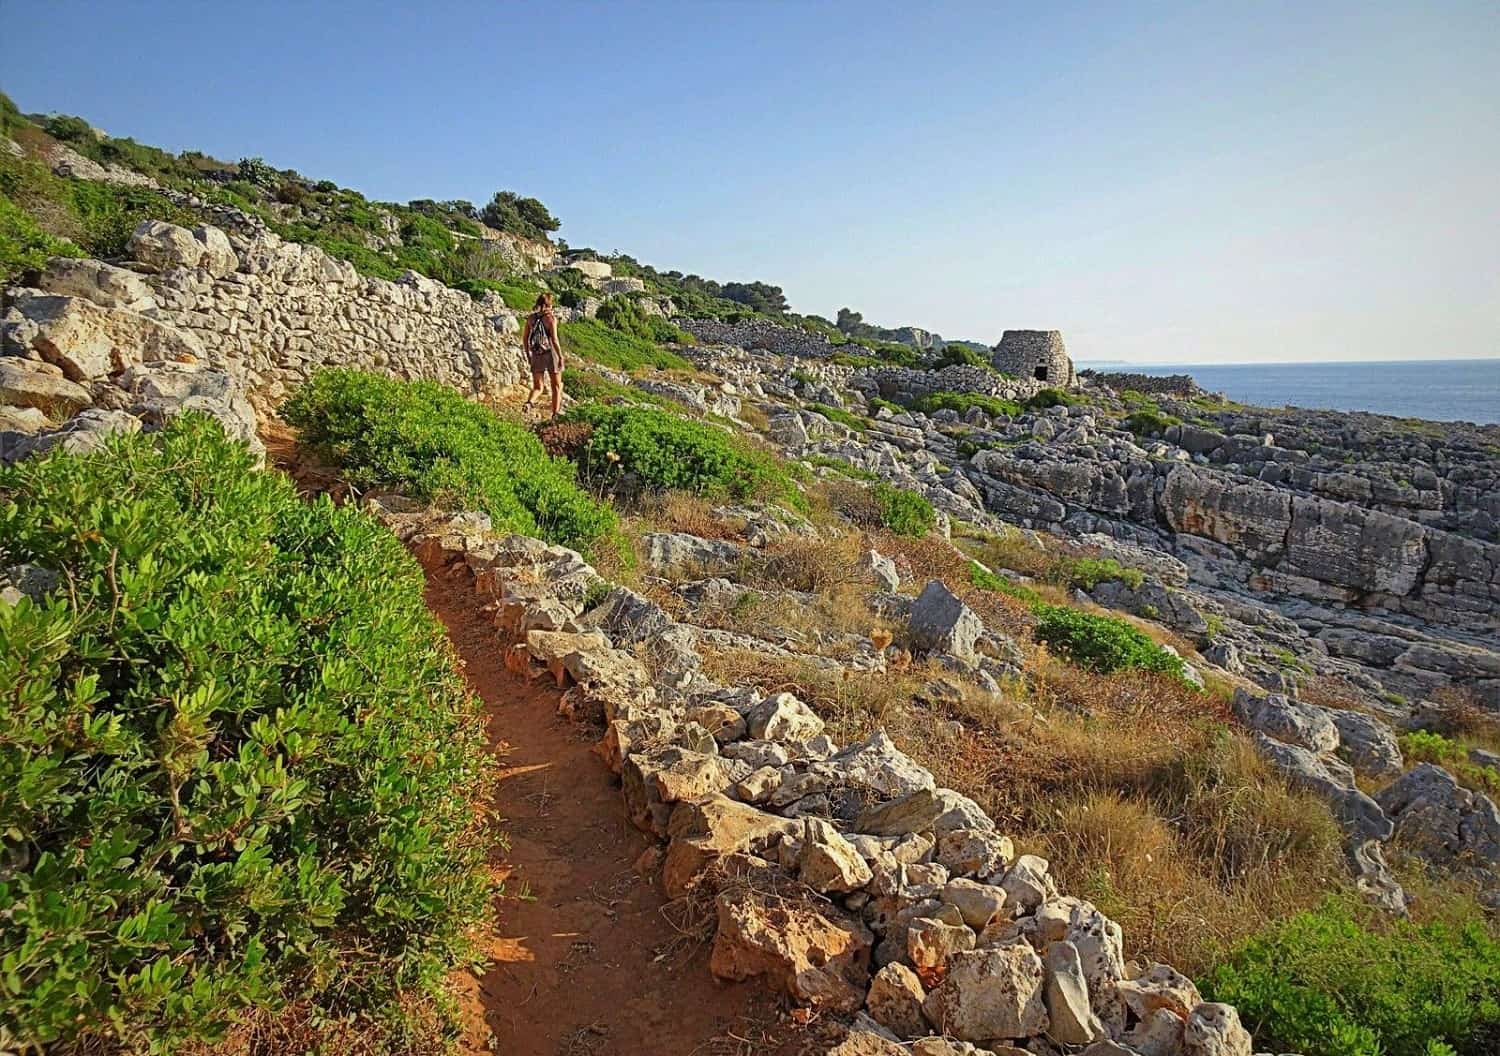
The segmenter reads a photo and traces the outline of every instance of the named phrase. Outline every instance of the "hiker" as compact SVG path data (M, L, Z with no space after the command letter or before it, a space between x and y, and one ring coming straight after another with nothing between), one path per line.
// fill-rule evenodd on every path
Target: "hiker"
M554 418L559 414L561 406L563 358L552 307L552 295L547 291L538 295L532 311L527 317L522 336L522 343L529 359L532 382L532 387L523 407L530 409L533 400L541 390L544 374L550 376L552 414Z

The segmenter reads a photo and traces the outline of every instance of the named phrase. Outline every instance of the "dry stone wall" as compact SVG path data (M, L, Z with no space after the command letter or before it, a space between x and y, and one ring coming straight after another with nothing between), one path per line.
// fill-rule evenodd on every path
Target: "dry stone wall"
M830 358L840 347L832 344L822 335L758 320L729 323L713 320L678 318L673 322L702 342L727 345L745 349L768 351L776 354L819 359Z

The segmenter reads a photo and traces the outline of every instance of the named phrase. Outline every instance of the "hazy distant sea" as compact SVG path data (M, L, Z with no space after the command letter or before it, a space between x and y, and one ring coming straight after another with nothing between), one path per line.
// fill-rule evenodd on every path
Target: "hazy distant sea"
M1156 375L1191 374L1201 387L1244 403L1268 407L1289 406L1367 411L1401 417L1500 424L1500 359L1469 359L1465 360L1301 363L1293 364L1132 366L1114 365L1098 369L1130 371Z

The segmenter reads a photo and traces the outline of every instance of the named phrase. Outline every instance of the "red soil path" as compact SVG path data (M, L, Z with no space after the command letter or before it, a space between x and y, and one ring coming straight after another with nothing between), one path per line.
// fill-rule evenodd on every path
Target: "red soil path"
M652 881L637 875L632 864L652 843L626 820L618 783L590 749L592 730L557 716L558 691L549 680L530 681L505 669L500 640L477 604L466 568L428 568L427 604L446 627L472 691L484 701L489 734L503 766L495 808L508 843L495 864L506 882L487 950L494 962L477 977L466 973L461 982L468 1029L461 1048L466 1054L501 1053L511 1056L678 1056L723 1056L771 1052L780 1046L766 1035L778 1029L775 1002L759 982L720 986L708 974L703 939L684 936L672 922L682 920Z

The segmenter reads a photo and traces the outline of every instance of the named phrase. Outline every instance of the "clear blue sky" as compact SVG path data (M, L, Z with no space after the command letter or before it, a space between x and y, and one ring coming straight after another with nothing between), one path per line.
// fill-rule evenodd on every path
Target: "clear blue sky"
M760 279L782 285L795 308L830 316L845 304L884 326L908 323L992 343L1006 327L1061 328L1077 358L1170 362L1500 356L1500 2L1462 3L738 3L163 3L0 0L6 56L0 84L24 110L77 112L114 134L233 159L249 154L389 200L465 198L482 203L499 187L539 196L561 219L566 240L723 280Z

